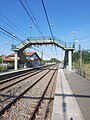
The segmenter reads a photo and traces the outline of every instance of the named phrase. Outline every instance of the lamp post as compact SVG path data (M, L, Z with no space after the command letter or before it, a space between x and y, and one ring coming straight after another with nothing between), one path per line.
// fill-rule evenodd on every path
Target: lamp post
M80 54L80 67L82 70L82 51L81 44L79 44L79 48Z
M74 42L73 46L75 49L75 45L76 35L76 31L72 31L73 38ZM74 56L73 55L73 57L74 57ZM74 65L74 62L73 63ZM76 65L75 64L75 66L76 66Z
M51 24L52 25L52 31L53 31L54 24ZM53 63L54 63L54 55L53 55ZM53 39L53 36L52 36L52 39ZM52 32L52 33L54 33ZM52 34L52 35L54 35Z
M50 24L52 25L52 40L54 36L53 34L53 30L54 24Z
M75 40L75 43L79 43L79 52L80 56L79 63L81 71L83 74L83 70L81 69L83 69L82 64L83 66L82 55L82 48L80 42L77 40Z
M55 24L52 24L52 28L54 25Z
M31 38L31 33L32 25L30 25L30 40Z
M75 43L76 35L76 31L72 31L72 32L74 39L74 46L75 48Z
M2 64L3 66L3 62L4 50L4 45L7 44L8 44L8 42L4 42L4 44L2 50Z

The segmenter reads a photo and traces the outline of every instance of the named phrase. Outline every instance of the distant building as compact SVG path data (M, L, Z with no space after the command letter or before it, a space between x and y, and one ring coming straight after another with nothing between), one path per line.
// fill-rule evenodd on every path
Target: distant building
M23 53L25 54L27 61L28 64L31 64L28 66L39 66L41 62L41 59L36 52L27 52ZM3 58L3 62L6 64L11 65L9 64L14 64L15 58L15 54L11 54L7 56L8 57ZM24 65L21 64L20 59L18 56L18 60L19 66L21 66L25 67L25 63Z

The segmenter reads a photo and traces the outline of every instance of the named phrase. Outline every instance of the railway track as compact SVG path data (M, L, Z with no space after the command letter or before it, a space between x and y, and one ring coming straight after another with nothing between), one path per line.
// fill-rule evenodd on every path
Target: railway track
M39 70L36 69L22 74L9 78L5 79L1 81L0 82L0 91L1 91L10 87L14 85L27 79L28 78L33 76L47 69L49 67L45 67L45 69L41 68L37 69ZM18 80L18 78L19 78L19 79Z
M48 88L50 84L53 79L54 76L56 72L55 70L50 77L50 79L47 85L46 86L46 87L43 92L42 96L41 96L39 101L37 103L34 110L33 111L29 119L30 120L39 119L37 118L41 119L41 115L40 117L40 115L42 110L40 109L45 106L44 105L43 102L44 104L44 97L47 92ZM50 95L50 100L48 102L48 106L50 104L52 97L51 98L52 89ZM45 118L46 118L46 114L48 109L44 110L46 111L43 118L42 119ZM42 106L42 104L43 104L43 105ZM45 105L46 107L46 104Z
M11 100L15 98L10 96L15 96L19 95L17 94L19 90L19 94L20 92L21 94L22 90L26 89L28 85L27 84L35 83L33 82L36 80L32 80L37 78L35 78L35 75L37 77L37 74L41 76L40 74L43 74L44 71L48 71L46 70L50 68L46 67L43 71L43 69L41 69L37 71L32 72L34 73L29 73L27 77L27 75L25 76L23 77L25 78L21 77L18 79L13 79L11 83L11 81L6 83L6 84L1 85L0 88L0 97L1 95L0 100L0 104L1 102L0 106L1 108L10 101L13 101ZM30 78L34 78L31 80L28 79L32 79Z
M2 84L13 80L21 77L32 73L38 70L44 70L48 68L49 68L49 66L45 66L43 69L43 67L30 69L31 70L18 72L16 74L12 73L15 75L12 75L8 74L6 78L4 74L4 76L0 78L0 84Z
M5 120L10 119L16 118L15 119L19 120L19 118L25 119L26 120L31 119L29 120L36 119L36 111L38 114L38 108L40 107L41 103L42 102L47 90L48 90L48 88L52 80L56 73L57 67L55 66L50 68L45 68L45 70L34 71L34 74L33 71L30 75L26 74L26 75L28 77L22 76L26 78L23 78L20 76L22 79L21 79L18 81L11 80L11 81L6 82L6 80L5 79L5 83L10 83L8 82L14 81L14 83L11 83L7 88L7 84L6 87L5 89L5 87L1 88L0 93L0 94L3 98L6 97L6 100L0 102L2 103L2 104L0 112L0 120L7 119ZM20 115L22 115L21 117L14 112L15 110L18 111L22 111L23 114ZM51 98L48 101L48 105L50 104ZM30 103L30 107L29 108L26 104ZM8 95L7 93L9 90L10 94ZM14 91L15 86L19 86L15 89ZM22 108L24 110L18 110ZM31 115L27 115L28 112ZM25 83L21 84L23 80L23 82ZM26 107L24 106L23 108L23 105L26 105ZM46 86L45 83L48 83ZM20 86L16 85L19 84ZM8 98L10 99L7 100L7 98ZM12 87L13 85L14 87L14 88ZM43 87L44 89L41 88ZM38 92L39 89L39 94ZM17 77L19 78L19 76ZM18 118L16 117L18 116ZM7 101L9 102L6 102ZM33 109L35 110L32 110Z

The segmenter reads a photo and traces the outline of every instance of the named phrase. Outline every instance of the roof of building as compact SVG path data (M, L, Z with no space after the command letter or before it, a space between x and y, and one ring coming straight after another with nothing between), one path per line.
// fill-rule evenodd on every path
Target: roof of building
M31 56L37 52L25 52L26 57L27 56ZM13 54L7 55L10 57L14 57L15 56L14 52Z
M35 60L41 60L41 59L36 52L25 52L25 54L27 57L31 57L32 55L37 54L35 55L39 58L35 58Z
M28 56L33 56L31 55L36 54L36 52L25 52L25 55Z
M10 62L13 62L14 60L14 58L8 57L7 58L3 58L3 61L8 62L6 61Z
M11 62L14 61L15 54L14 53L9 55L7 56L9 57L3 58L3 61L7 62ZM36 52L25 52L26 57L30 57L34 54L37 54L35 55L39 58L35 58L35 60L41 60L41 59Z
M15 56L14 52L13 54L7 55L10 57L14 57Z

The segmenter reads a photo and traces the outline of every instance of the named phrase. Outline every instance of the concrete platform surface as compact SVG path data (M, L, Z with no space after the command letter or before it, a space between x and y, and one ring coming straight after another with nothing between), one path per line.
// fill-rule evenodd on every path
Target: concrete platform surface
M84 118L81 112L76 100L72 91L68 83L68 82L65 77L64 73L62 69L59 69L58 71L57 80L55 94L53 108L52 116L52 120L84 120Z

